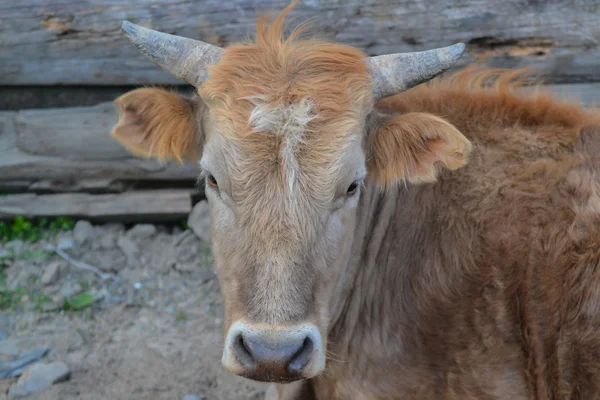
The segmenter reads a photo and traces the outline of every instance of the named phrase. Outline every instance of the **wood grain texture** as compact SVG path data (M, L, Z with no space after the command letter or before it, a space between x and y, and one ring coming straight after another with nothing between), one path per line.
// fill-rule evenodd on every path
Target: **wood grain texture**
M15 117L15 127L17 134L17 145L20 150L32 154L61 157L73 160L111 160L126 159L131 157L130 153L116 141L111 138L110 132L118 119L116 111L112 103L108 102L91 107L71 107L73 108L27 110L19 112Z
M12 112L5 111L0 113L0 152L6 151L12 148L16 147L16 132L14 122L14 120L16 113Z
M186 180L195 179L199 173L198 166L191 164L180 165L176 164L162 165L154 161L134 159L114 160L73 160L57 157L32 155L14 149L0 152L0 180L16 180L39 179L66 180L91 179L116 180L122 179L173 180Z
M358 47L370 55L430 49L461 41L468 44L468 53L460 60L458 67L477 60L488 65L507 67L531 66L547 70L553 82L577 82L600 81L600 25L598 21L600 2L595 0L567 1L510 0L499 2L488 0L301 0L291 16L296 23L313 17L314 30L322 37ZM195 1L173 0L139 0L135 1L109 0L0 0L0 85L21 85L92 84L102 85L177 84L181 83L142 57L120 32L120 22L125 19L144 26L221 45L232 43L252 34L258 13L271 9L277 12L289 4L289 0L211 0Z
M193 163L180 164L176 163L160 163L156 161L136 158L132 156L110 136L110 130L117 120L116 112L110 102L91 107L30 110L19 112L0 112L0 181L35 181L39 180L62 181L63 185L79 187L94 182L99 185L110 185L110 182L121 180L141 180L176 181L196 179L199 173L198 166Z
M80 218L100 218L125 220L129 219L150 218L180 218L185 217L191 212L192 203L189 191L165 190L161 191L140 191L115 194L103 194L97 195L82 193L68 193L62 194L40 195L30 193L0 196L0 219L9 219L16 216L39 217L70 216Z

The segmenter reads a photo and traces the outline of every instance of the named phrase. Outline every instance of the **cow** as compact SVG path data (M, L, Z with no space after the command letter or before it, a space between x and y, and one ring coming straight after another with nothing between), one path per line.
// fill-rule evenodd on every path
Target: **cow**
M259 17L254 40L221 47L148 29L125 21L121 29L138 50L156 64L198 89L189 97L159 88L138 88L114 100L120 117L111 134L134 154L151 159L198 162L209 206L215 266L224 302L223 367L234 374L270 384L267 399L406 399L600 399L600 112L555 98L537 85L530 89L531 75L528 70L501 70L472 66L445 76L466 48L461 44L420 52L369 57L353 47L307 37L301 27L284 36L284 21L294 2L274 18Z

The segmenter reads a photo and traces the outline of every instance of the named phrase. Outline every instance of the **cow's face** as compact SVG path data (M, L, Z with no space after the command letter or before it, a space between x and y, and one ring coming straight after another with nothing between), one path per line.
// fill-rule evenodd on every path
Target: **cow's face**
M206 194L210 204L216 266L225 300L226 330L224 365L234 373L261 380L284 380L311 377L323 370L329 318L327 306L339 272L341 251L351 240L354 217L362 186L367 174L366 157L364 149L366 116L370 110L371 90L362 55L356 50L330 45L323 45L319 48L294 48L283 63L273 63L273 56L251 47L235 47L230 49L219 64L211 70L211 78L200 90L206 110L206 137L200 164L206 178Z
M325 369L333 289L347 261L364 180L374 178L383 187L404 181L419 182L435 180L437 164L455 168L464 164L470 143L450 124L432 115L410 114L399 116L381 116L373 111L372 85L364 54L351 47L312 41L282 42L276 27L259 31L256 43L233 46L227 49L218 63L209 69L210 79L198 87L198 97L188 99L157 89L142 89L131 92L116 100L120 121L112 134L134 152L147 156L175 159L191 158L200 163L209 203L216 268L225 302L225 343L222 360L224 366L232 372L255 380L280 382L313 377Z

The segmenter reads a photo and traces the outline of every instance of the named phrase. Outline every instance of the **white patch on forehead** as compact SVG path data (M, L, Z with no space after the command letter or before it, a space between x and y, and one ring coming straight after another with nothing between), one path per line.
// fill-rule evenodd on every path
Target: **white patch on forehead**
M302 141L307 130L307 126L316 116L313 112L314 104L312 100L307 98L303 99L298 103L275 107L271 106L259 97L247 98L254 102L255 106L248 120L255 131L275 133L283 138L283 144L281 150L281 155L283 162L287 180L290 191L292 191L296 177L299 172L299 165L296 157L296 153L298 146Z

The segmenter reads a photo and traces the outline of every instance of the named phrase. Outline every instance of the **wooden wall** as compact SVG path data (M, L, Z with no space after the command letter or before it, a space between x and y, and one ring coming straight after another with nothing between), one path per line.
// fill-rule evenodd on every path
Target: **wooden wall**
M600 1L532 0L351 0L303 0L290 17L298 22L313 18L315 30L327 38L358 47L370 55L419 50L448 45L460 41L468 43L468 54L461 60L461 64L478 61L497 66L534 66L548 70L554 82L577 82L600 81ZM162 31L200 39L213 44L224 45L237 41L252 33L257 14L269 9L280 11L289 2L277 0L77 0L2 0L0 4L2 49L0 53L0 85L112 85L158 83L178 83L174 78L149 63L130 46L120 32L120 24L123 19Z

